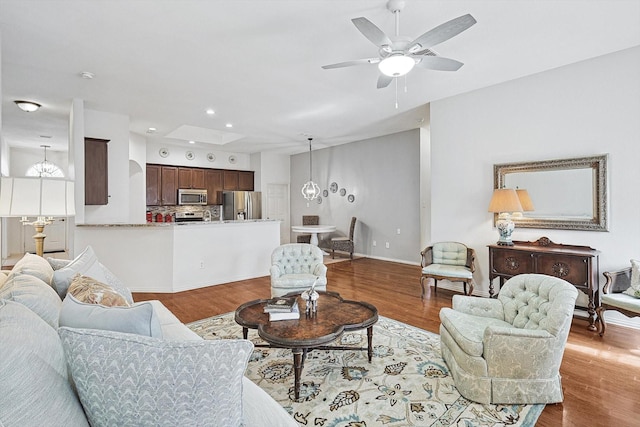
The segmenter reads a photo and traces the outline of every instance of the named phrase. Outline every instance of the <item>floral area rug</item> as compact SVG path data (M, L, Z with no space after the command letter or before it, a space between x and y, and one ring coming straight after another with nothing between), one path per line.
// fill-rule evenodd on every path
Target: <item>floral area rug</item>
M366 350L315 350L308 353L301 378L300 400L293 401L293 387L294 377L292 352L287 349L256 347L248 365L245 375L268 393L288 411L301 426L343 427L404 426L475 426L490 427L513 426L533 426L545 405L483 405L466 400L458 393L445 363L440 355L439 336L388 318L380 317L374 328L373 340L374 348L373 361L368 363ZM205 339L242 338L242 328L233 321L233 312L188 324L190 328ZM342 346L367 347L366 330L346 333L333 344ZM264 344L255 330L249 330L249 339L255 344Z

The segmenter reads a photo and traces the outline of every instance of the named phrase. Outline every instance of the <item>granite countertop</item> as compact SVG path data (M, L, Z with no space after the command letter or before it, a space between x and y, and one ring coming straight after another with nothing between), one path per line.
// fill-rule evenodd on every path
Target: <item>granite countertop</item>
M129 224L125 223L103 224L76 224L77 227L156 227L187 226L217 225L232 224L243 224L263 222L279 222L279 220L269 219L257 219L255 220L235 220L215 221L205 222L207 221L184 222L168 222L158 223L154 222L150 223L145 223Z

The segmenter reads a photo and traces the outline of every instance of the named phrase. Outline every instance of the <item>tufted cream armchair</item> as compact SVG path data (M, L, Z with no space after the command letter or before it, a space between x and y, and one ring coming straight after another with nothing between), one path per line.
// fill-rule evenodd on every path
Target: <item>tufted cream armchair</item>
M291 292L302 292L310 288L314 281L318 279L315 289L319 291L326 291L327 280L326 276L327 268L323 263L323 253L317 246L309 244L303 244L293 243L281 245L273 251L271 259L273 264L270 269L271 281L271 293L272 297L281 296Z
M453 308L443 308L440 312L440 331L442 355L450 370L457 388L461 395L470 400L486 404L541 404L561 402L563 397L559 370L572 319L577 292L575 286L559 278L537 274L520 274L509 279L501 289L497 299L477 298L459 295L453 295Z

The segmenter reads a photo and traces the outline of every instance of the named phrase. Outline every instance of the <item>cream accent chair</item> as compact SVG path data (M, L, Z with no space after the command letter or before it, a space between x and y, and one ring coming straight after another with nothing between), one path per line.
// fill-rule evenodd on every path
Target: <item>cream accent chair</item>
M327 268L323 263L323 253L316 245L306 244L291 243L282 245L274 250L271 257L272 265L270 269L271 281L271 293L272 297L276 297L284 295L291 292L302 292L310 288L316 279L318 279L315 289L319 291L326 291L327 280L326 276Z
M520 274L509 279L501 289L497 299L481 298L458 295L453 296L453 308L442 308L440 312L440 332L442 356L450 370L456 387L462 396L470 400L485 404L542 404L562 402L563 396L559 370L572 320L575 302L578 292L574 285L555 277L537 274Z
M599 327L599 335L603 337L606 327L606 323L604 317L605 310L615 310L623 314L628 317L636 317L640 316L640 298L631 295L635 290L632 286L633 284L637 288L640 284L640 261L635 260L631 260L632 266L621 270L603 273L606 278L606 282L603 289L600 306L596 308L597 317L596 322Z
M473 273L475 270L475 251L462 243L454 242L438 242L426 248L421 253L421 258L422 274L420 282L422 290L420 298L424 299L425 293L425 288L424 281L429 278L434 279L434 289L437 293L437 284L438 280L448 280L452 282L463 282L463 288L465 295L471 295L474 287L473 282ZM467 283L469 286L469 291L467 294Z

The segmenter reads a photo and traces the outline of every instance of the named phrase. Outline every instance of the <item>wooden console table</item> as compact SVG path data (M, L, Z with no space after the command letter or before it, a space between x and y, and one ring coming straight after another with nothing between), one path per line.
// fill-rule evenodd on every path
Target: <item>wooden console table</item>
M506 280L516 275L526 273L538 273L558 277L571 283L588 296L588 307L575 306L587 310L589 323L588 329L596 332L595 319L595 309L599 304L599 251L587 246L580 246L557 244L545 237L533 242L523 241L514 241L514 246L489 245L489 289L490 297L494 297L494 279L499 278L501 287Z

